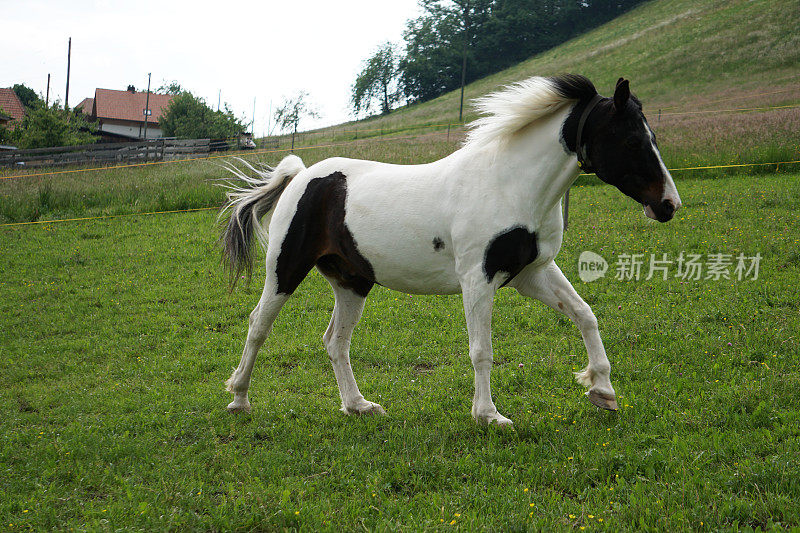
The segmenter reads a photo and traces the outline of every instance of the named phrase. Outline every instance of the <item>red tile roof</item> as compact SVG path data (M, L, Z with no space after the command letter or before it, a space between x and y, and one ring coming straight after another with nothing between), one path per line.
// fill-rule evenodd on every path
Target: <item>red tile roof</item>
M78 104L75 108L82 111L86 115L91 115L93 107L94 99L92 98L86 98Z
M99 119L111 119L144 122L144 112L147 96L147 92L133 92L121 90L113 90L97 88L91 114ZM173 96L150 93L149 100L149 107L152 112L148 119L148 123L157 123L163 111L169 104Z
M12 88L0 88L0 108L2 108L2 112L12 118L12 122L20 120L25 116L25 108Z

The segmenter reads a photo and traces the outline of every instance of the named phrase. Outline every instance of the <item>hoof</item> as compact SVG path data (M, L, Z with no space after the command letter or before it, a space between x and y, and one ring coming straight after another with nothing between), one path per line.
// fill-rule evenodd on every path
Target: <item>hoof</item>
M500 427L503 428L512 428L514 423L510 420L497 412L492 415L475 417L476 423L480 425Z
M243 413L251 413L251 407L249 402L240 402L234 401L229 403L227 407L228 412L232 414Z
M385 416L386 414L385 410L378 404L373 402L365 401L352 408L341 407L341 411L348 415L373 416Z
M612 411L616 411L619 409L614 395L609 395L595 390L591 390L585 393L591 403L600 408Z

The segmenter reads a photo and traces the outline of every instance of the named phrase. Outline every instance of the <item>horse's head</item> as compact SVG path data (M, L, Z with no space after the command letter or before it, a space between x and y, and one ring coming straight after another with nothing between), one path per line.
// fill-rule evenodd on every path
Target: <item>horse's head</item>
M576 132L576 151L581 165L586 171L595 173L603 181L613 185L625 194L643 205L645 214L650 218L663 222L669 221L682 203L671 176L664 164L657 146L656 139L643 114L641 104L635 96L631 95L628 81L619 78L613 98L604 98L596 96L591 100L579 103L573 112L572 122Z

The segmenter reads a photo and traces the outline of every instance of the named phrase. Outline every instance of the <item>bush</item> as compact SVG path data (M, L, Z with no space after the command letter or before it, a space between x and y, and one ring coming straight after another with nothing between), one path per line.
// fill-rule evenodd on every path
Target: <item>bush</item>
M159 120L159 124L164 136L191 139L205 138L216 139L227 138L240 134L245 128L244 124L234 116L232 112L226 105L224 111L214 111L201 99L187 91L183 91L175 96Z
M82 114L63 109L56 102L53 106L47 108L44 104L28 108L21 124L12 131L0 132L0 138L5 142L9 142L21 148L38 148L89 144L96 141L96 137L91 133L95 130L95 126L87 122Z

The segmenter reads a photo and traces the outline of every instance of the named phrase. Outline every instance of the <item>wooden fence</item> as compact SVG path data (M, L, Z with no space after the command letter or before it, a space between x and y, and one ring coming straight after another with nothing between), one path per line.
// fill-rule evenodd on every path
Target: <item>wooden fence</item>
M94 164L135 163L169 160L209 153L210 147L210 139L185 140L171 139L152 139L152 140L124 143L102 143L87 145L15 150L0 152L0 166L57 166L73 164Z

